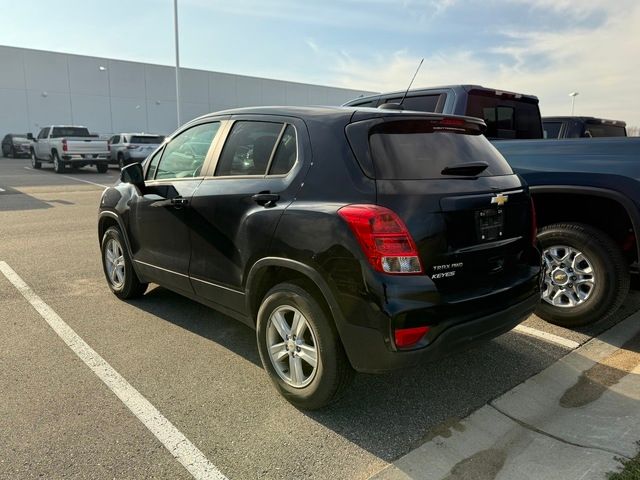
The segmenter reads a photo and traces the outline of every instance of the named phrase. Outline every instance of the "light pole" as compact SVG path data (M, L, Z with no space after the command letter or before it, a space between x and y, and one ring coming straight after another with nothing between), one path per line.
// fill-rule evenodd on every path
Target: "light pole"
M569 93L569 96L572 97L571 108L571 116L575 115L574 114L575 97L580 93L576 91L573 92Z
M179 71L180 67L179 60L179 42L178 19L178 0L174 0L174 23L175 45L176 67L175 66L176 84L176 94L177 116L177 127L181 126L180 115L180 96Z
M110 77L110 73L107 67L101 65L97 68L102 72L106 72L107 77L108 89L108 100L109 104L110 120L110 129L112 133L113 131L113 116L112 107L111 96Z

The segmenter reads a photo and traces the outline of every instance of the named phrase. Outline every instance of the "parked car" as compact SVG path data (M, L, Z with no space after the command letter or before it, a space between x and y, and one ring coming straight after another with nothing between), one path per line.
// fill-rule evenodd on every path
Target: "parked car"
M484 118L490 127L486 134L511 165L528 183L536 208L540 242L547 270L541 303L535 314L550 322L567 327L584 325L608 318L621 306L628 292L631 272L638 272L640 219L640 142L634 138L543 140L542 124L536 96L463 85L410 91L403 104L404 108L435 110L444 113L458 113ZM400 98L397 92L356 99L347 103L379 105L385 102L399 102Z
M376 373L431 360L507 332L533 312L540 299L540 254L535 245L535 222L528 188L481 133L485 123L474 118L337 107L259 107L226 111L201 117L182 127L142 164L134 163L122 169L121 183L106 189L100 202L98 232L106 281L115 295L123 299L140 296L151 281L226 313L256 329L261 362L278 391L299 408L316 409L338 397L354 371Z
M2 156L15 158L22 157L29 157L32 134L19 134L11 133L4 136L1 143Z
M110 138L108 142L108 148L110 152L110 164L116 163L121 168L130 163L135 162L141 162L151 153L164 141L165 137L161 135L157 135L140 133L121 133Z
M33 168L40 169L42 162L53 163L55 173L64 173L67 166L78 168L89 165L95 165L99 173L104 173L108 171L109 153L106 140L101 140L97 135L91 134L86 127L53 125L42 128L31 146L31 162Z
M528 139L543 138L541 117L536 96L488 88L477 85L451 85L447 86L410 90L402 102L402 109L407 110L471 116L483 119L487 126L485 134L489 139ZM397 105L398 107L406 91L396 91L357 98L344 104L346 106L370 107L375 108L381 106L387 107Z
M601 119L601 118L578 116L557 116L555 117L542 117L543 123L544 137L549 139L566 138L617 137L626 137L626 123L622 121Z

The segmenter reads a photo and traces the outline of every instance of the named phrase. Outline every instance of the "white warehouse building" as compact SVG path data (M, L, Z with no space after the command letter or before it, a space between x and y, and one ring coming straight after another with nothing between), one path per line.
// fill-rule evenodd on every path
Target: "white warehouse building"
M164 134L171 133L177 127L175 67L4 46L0 46L0 139L7 133L37 132L41 126L56 124L82 125L99 134L126 132L150 132ZM262 105L339 105L348 100L370 92L184 68L180 68L181 123L206 113L234 107Z

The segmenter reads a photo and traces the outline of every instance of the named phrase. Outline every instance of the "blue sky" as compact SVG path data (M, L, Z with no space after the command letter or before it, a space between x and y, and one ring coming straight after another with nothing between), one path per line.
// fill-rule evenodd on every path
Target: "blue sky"
M452 83L476 83L501 89L538 94L543 114L569 114L571 91L579 91L575 113L627 120L629 124L640 125L640 99L635 86L640 73L640 3L636 0L481 0L306 0L179 0L181 55L182 66L378 91L404 88L421 57L426 59L415 85L424 86ZM43 1L27 0L15 2L2 1L3 25L0 29L0 44L166 64L173 63L173 0L117 0L103 1L58 0L55 7L43 7Z

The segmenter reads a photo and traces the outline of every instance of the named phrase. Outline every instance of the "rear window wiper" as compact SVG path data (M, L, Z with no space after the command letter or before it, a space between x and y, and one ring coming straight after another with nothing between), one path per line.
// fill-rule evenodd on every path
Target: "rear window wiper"
M472 163L467 163L450 166L444 168L441 172L442 175L454 175L471 176L475 176L487 169L489 165L485 162L470 162Z

